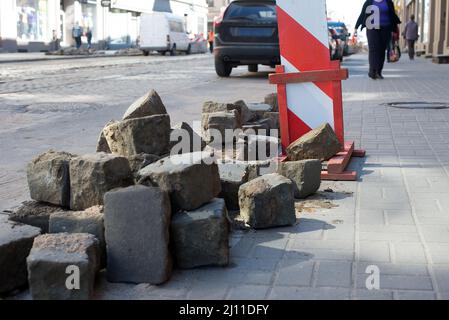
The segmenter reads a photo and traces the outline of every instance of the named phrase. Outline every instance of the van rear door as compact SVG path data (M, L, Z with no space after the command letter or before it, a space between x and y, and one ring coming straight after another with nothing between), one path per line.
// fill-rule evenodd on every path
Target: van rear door
M142 49L156 50L160 50L167 49L167 36L169 33L168 21L164 14L158 13L142 13L140 20L140 45Z

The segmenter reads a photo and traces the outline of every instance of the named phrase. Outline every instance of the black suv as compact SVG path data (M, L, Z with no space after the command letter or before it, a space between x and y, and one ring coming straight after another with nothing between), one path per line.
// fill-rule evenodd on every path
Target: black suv
M280 62L280 57L276 8L276 2L273 0L236 0L231 3L224 12L222 16L215 22L215 44L214 49L216 73L221 77L227 77L232 73L232 68L241 65L248 65L249 72L257 72L258 68L258 64L267 65L273 67Z

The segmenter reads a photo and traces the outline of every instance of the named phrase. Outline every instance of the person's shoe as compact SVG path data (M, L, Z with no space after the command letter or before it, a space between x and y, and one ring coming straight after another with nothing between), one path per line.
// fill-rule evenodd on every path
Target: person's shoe
M377 74L374 72L369 72L368 75L371 79L376 80L377 78Z
M383 75L381 73L377 73L376 76L377 79L384 79Z

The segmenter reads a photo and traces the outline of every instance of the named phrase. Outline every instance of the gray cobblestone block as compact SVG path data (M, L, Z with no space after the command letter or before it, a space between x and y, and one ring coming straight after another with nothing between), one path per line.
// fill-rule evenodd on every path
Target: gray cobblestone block
M289 160L294 161L310 159L318 159L322 161L329 159L339 152L341 151L342 146L330 125L326 123L304 135L295 141L287 148L286 152Z
M110 120L105 126L100 133L97 143L96 152L100 152L111 153L111 150L108 144L108 142L105 135L104 130L106 128L110 125L114 123L116 123L116 121Z
M71 192L70 207L73 210L83 210L94 206L103 204L103 198L105 193L115 188L130 186L134 183L128 160L126 158L110 154L102 153L96 153L73 158L70 162L70 188Z
M225 113L229 112L234 113L232 112L236 111L235 115L236 115L238 123L243 124L244 122L243 111L247 110L248 109L246 105L243 101L237 101L237 103L221 103L209 101L208 101L203 104L202 111L203 115L206 114L225 112Z
M161 284L167 281L171 275L172 265L172 260L169 250L169 233L171 214L170 201L167 193L158 188L138 185L111 191L105 194L105 237L107 245L107 281L119 282Z
M272 107L272 111L276 112L279 110L278 105L277 93L272 93L264 97L264 103L269 105Z
M146 167L139 172L139 184L157 186L164 191L169 193L174 210L194 210L216 197L221 192L221 187L218 167L214 159L209 153L203 152L191 153L166 157Z
M295 198L299 199L303 199L315 193L319 188L321 184L321 174L322 166L320 160L304 160L302 161L293 161L283 162L279 164L278 173L288 178L293 181L294 185Z
M151 91L137 100L128 108L123 117L123 120L133 119L137 118L141 118L156 115L167 114L166 109L159 95L155 90L151 90Z
M243 133L239 135L239 139L237 143L243 155L239 155L238 160L244 160L249 162L258 161L273 161L278 158L278 157L281 152L280 147L281 149L279 138L268 136Z
M239 196L240 214L249 225L256 229L260 229L292 225L296 222L296 216L294 202L294 193L292 181L278 174L270 174L255 179L241 186L239 190Z
M182 148L182 153L186 153L197 152L201 151L206 147L206 143L192 128L189 124L185 122L181 122L173 126L171 133L170 144L170 154L177 154L181 153L180 151L176 153L173 149L178 143L182 143L183 148ZM189 138L189 145L183 139Z
M234 162L218 162L218 166L221 184L221 190L220 197L225 198L226 206L228 210L239 210L238 193L239 187L248 181L249 172L247 163L238 161Z
M51 215L49 223L49 233L86 233L94 235L99 242L100 254L100 263L103 268L106 264L106 244L104 234L104 210L103 206L95 206L82 211L74 212L72 211L55 213Z
M246 103L242 100L239 100L233 103L233 104L241 108L242 122L242 124L246 124L252 122L250 121L256 120L256 116L250 111Z
M121 121L113 123L106 127L103 131L111 151L116 154L123 156L129 156L142 153L158 155L163 155L169 152L169 145L171 129L170 124L170 117L167 115L156 115L146 117Z
M229 225L225 203L223 199L213 199L212 201L193 211L184 212L180 212L173 215L171 226L171 232L172 246L176 263L180 268L191 268L210 265L221 266L226 266L229 262Z
M212 130L216 130L220 134L221 142L225 144L226 136L226 130L233 130L241 128L242 124L240 119L240 115L237 110L234 110L226 112L203 113L202 118L202 127L203 131L202 133L204 138L208 143L213 142L217 143L214 139Z
M4 294L21 287L27 285L27 272L26 259L33 245L34 238L40 234L40 229L35 227L30 226L11 221L8 221L6 216L0 215L0 294Z
M142 169L151 164L159 160L160 160L160 156L153 155L147 154L136 154L138 155L134 155L127 157L127 158L129 162L132 173L135 179L139 178L138 177L138 172Z
M28 277L31 295L34 300L86 300L92 298L96 273L99 267L99 253L98 242L93 235L81 233L74 234L61 233L53 234L41 235L34 240L33 247L27 259ZM77 289L77 275L79 275L79 289ZM74 280L69 280L72 273ZM73 285L72 288L66 284Z
M21 206L12 212L9 216L9 220L21 223L40 228L42 233L47 233L49 229L49 220L51 215L56 212L64 212L68 210L59 206L54 205L46 203L35 201L25 201Z
M272 106L268 104L264 103L251 103L246 105L248 108L254 116L254 120L256 121L264 118L264 114L268 112L272 112L274 111Z
M270 160L248 161L248 169L249 171L248 176L248 180L250 181L264 175L268 174L277 173L278 169L278 165L279 165L277 160L272 159Z
M276 130L280 130L280 123L279 112L265 112L263 115L263 119L267 119L271 121L271 125L269 129ZM280 132L278 132L279 137L280 136Z
M265 132L269 132L269 126L265 123L261 123L256 122L252 123L249 123L245 125L242 126L243 133L246 133L253 132L257 134L261 134L262 132L267 133ZM262 130L266 130L267 131L262 131Z
M47 152L40 155L31 161L27 167L27 179L30 192L30 196L32 199L66 207L69 206L70 198L69 164L74 155L69 153L50 150Z

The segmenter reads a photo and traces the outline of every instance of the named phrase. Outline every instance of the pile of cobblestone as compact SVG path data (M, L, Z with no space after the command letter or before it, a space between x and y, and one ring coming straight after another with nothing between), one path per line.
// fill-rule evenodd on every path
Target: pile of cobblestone
M181 123L172 127L165 106L156 91L152 90L129 107L121 120L109 122L100 133L96 153L79 155L51 150L38 156L28 164L27 175L31 201L26 202L7 218L1 216L0 261L0 295L28 285L33 299L87 299L92 298L95 278L99 270L106 269L107 281L116 282L161 284L169 280L173 268L193 268L203 266L227 266L229 262L229 236L231 219L242 219L247 226L257 229L293 225L296 221L295 198L304 198L316 192L320 186L321 162L339 151L340 145L329 125L324 125L295 142L287 149L288 161L278 163L279 139L273 130L279 129L279 121L276 95L269 95L263 104L205 102L199 135L188 123ZM227 130L232 130L231 144L227 138ZM231 211L240 211L239 216L229 215ZM324 140L327 148L320 147ZM216 139L220 135L226 139Z

